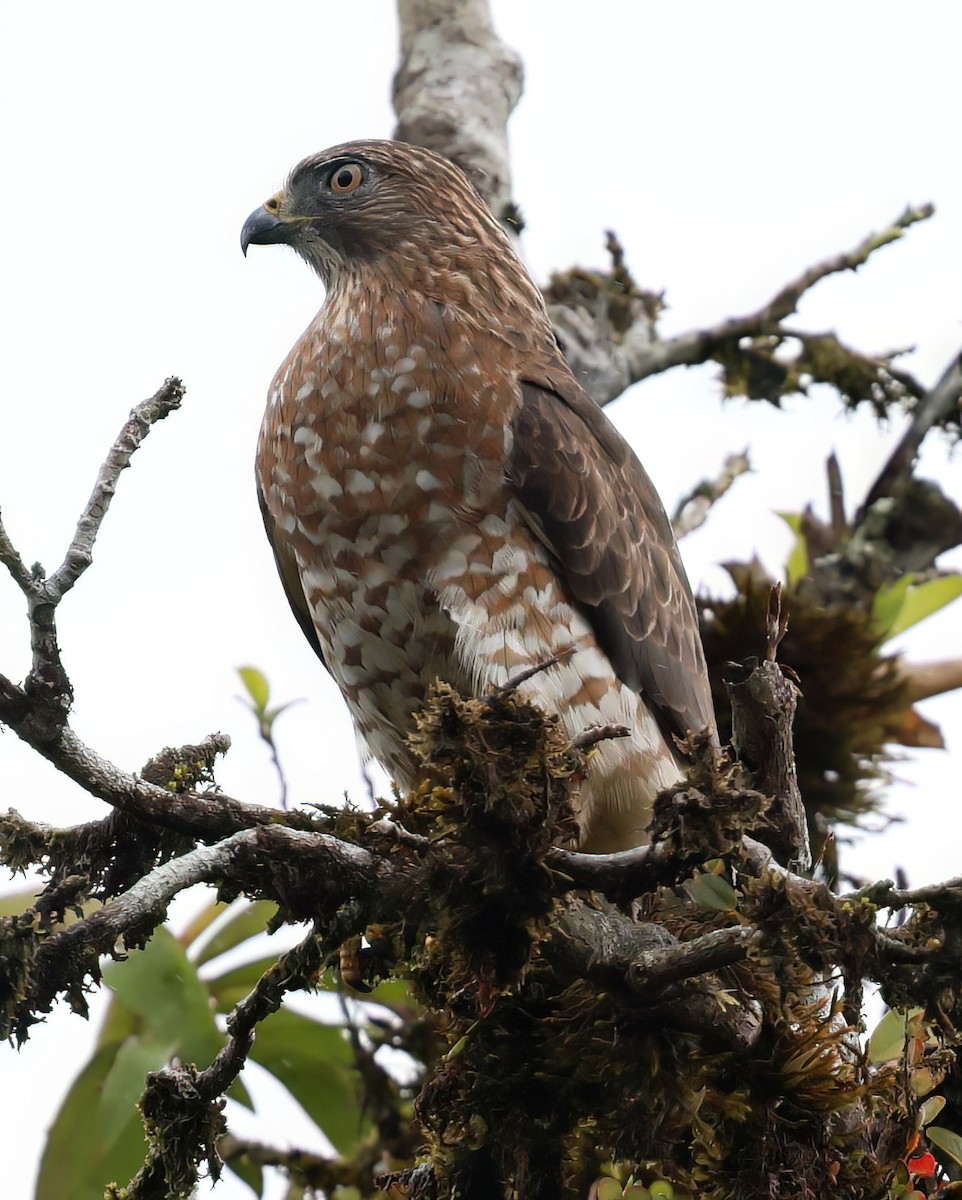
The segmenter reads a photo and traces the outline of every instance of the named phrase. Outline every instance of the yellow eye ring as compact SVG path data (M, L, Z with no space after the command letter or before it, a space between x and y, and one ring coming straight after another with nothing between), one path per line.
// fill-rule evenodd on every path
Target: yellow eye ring
M363 181L364 176L360 164L351 162L342 164L334 169L329 179L329 187L333 193L343 195L355 191Z

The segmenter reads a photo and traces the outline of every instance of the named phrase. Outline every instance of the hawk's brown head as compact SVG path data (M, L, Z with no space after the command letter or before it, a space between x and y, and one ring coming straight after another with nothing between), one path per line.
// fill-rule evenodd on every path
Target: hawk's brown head
M283 243L291 245L329 283L353 263L391 258L396 262L414 257L450 261L453 255L469 269L471 256L482 251L490 256L492 245L509 247L508 238L463 172L448 160L428 150L402 142L370 140L342 144L305 159L294 168L282 189L248 217L241 235L241 245Z

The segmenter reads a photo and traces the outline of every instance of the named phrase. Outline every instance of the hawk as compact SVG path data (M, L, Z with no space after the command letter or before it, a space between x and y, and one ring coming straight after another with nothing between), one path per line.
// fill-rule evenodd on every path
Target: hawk
M307 158L294 168L282 189L246 219L241 245L287 243L315 269L327 289L323 305L279 369L271 385L257 450L256 473L265 526L294 616L346 699L363 746L403 788L414 784L416 763L406 741L428 689L439 677L469 695L481 695L547 660L558 659L520 684L519 693L557 715L572 736L597 723L628 725L631 737L600 743L577 799L581 848L603 853L644 843L654 796L680 779L681 758L674 737L715 727L693 599L666 514L645 471L627 444L573 376L555 339L542 298L496 219L459 168L435 153L406 143L372 140L343 144Z

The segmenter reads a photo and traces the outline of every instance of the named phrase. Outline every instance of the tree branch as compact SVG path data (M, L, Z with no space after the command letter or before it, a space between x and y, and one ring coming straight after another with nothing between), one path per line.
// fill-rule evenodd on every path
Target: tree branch
M727 319L714 326L651 345L637 354L630 364L630 381L634 383L677 366L689 366L708 361L720 346L743 338L775 333L782 320L794 313L803 295L819 282L833 274L858 270L876 250L901 238L909 227L932 216L935 208L929 204L916 208L909 207L887 228L869 235L852 250L829 258L808 268L782 288L762 307L744 316Z
M45 579L39 563L28 571L0 521L0 558L27 599L32 657L32 665L22 692L31 702L35 736L40 740L53 739L65 722L73 697L72 687L61 662L55 619L57 605L91 562L94 542L115 490L117 479L153 425L179 406L185 391L180 381L171 376L153 397L136 406L114 443L99 473L93 492L81 516L63 563L53 575ZM7 720L7 713L19 711L17 688L0 676L0 719Z
M0 720L9 725L21 739L87 792L125 813L165 829L205 841L219 840L241 829L268 824L280 824L303 830L317 829L320 819L300 811L283 812L276 809L242 802L218 792L183 791L159 786L133 774L122 771L87 745L65 723L53 736L45 722L37 720L36 704L22 689L0 676Z
M175 895L198 882L230 883L236 890L265 891L300 919L318 915L333 893L339 906L343 897L351 897L351 903L367 902L380 888L388 893L388 883L395 873L390 864L363 848L322 833L307 833L283 828L242 830L211 846L198 847L153 869L119 897L76 923L45 936L20 919L2 933L14 951L0 957L8 963L0 979L0 1038L14 1036L22 1043L35 1013L49 1011L56 996L64 992L74 1010L85 1014L84 982L88 976L99 980L99 956L115 953L120 941L128 948L144 946L154 929L165 920L167 905ZM318 870L323 868L323 885L316 879Z
M868 509L881 498L895 495L899 489L899 483L911 476L922 441L926 435L935 425L944 422L952 413L959 413L958 419L962 422L962 353L957 353L947 366L936 385L924 396L914 409L907 429L868 492L856 520L857 525L863 520Z
M78 521L75 533L62 564L43 584L48 602L56 605L90 565L95 541L114 495L121 472L129 466L133 456L153 426L181 407L185 387L177 377L169 377L153 396L133 407L129 418L115 440L100 470L91 495Z
M211 1064L204 1071L190 1065L166 1067L149 1075L141 1104L149 1146L146 1161L126 1189L107 1190L116 1200L165 1200L172 1196L190 1195L197 1182L199 1164L206 1161L211 1177L217 1180L222 1165L216 1147L226 1128L222 1117L223 1096L243 1068L253 1044L256 1025L278 1010L286 993L311 986L328 955L355 930L361 918L358 906L346 905L323 936L316 927L300 944L284 954L260 979L250 994L235 1008L228 1019L228 1039Z
M671 519L673 530L677 539L681 539L704 524L713 505L724 496L738 478L752 469L747 448L741 452L727 455L717 476L713 479L704 479L679 500Z
M465 171L496 214L515 233L521 225L511 197L511 180L506 124L522 92L523 71L520 58L496 36L486 0L398 0L402 58L393 84L393 101L398 120L394 135L398 139L423 146L449 157Z
M679 941L658 924L634 921L619 912L604 911L580 902L570 903L559 913L542 948L562 978L570 979L572 973L593 980L603 988L621 987L625 993L622 1002L627 1010L636 1011L638 1003L653 1010L652 1015L666 1024L705 1036L712 1043L721 1043L740 1053L754 1045L761 1031L761 1014L752 1003L719 1003L716 987L693 982L699 977L744 959L753 946L761 944L761 935L754 927L742 926L713 931L689 941Z
M901 238L910 226L933 215L934 207L928 204L917 208L908 207L887 229L871 234L849 252L836 255L806 269L756 311L666 340L659 339L655 331L651 303L634 305L628 327L616 328L611 319L610 304L602 297L589 309L577 287L565 287L579 272L555 278L549 291L554 302L549 311L565 344L566 354L577 377L600 404L610 403L636 382L677 367L699 365L736 346L742 338L805 338L810 336L783 328L782 322L795 311L803 295L825 277L845 271L856 271L877 249ZM910 376L890 371L904 389L918 395L922 391ZM619 311L625 306L622 296Z

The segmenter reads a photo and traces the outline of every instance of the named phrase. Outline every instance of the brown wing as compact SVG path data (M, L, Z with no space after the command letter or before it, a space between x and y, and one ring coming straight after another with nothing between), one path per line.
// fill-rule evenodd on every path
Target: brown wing
M282 585L294 616L299 626L323 665L327 668L318 637L301 584L299 571L296 560L292 554L277 536L274 522L268 510L259 482L257 488L258 502L268 539L271 546Z
M535 533L550 551L571 594L579 602L620 679L645 696L670 729L681 734L716 727L692 595L669 522L654 487L632 450L592 399L573 381L552 377L553 388L522 381L523 404L515 423L510 477Z

